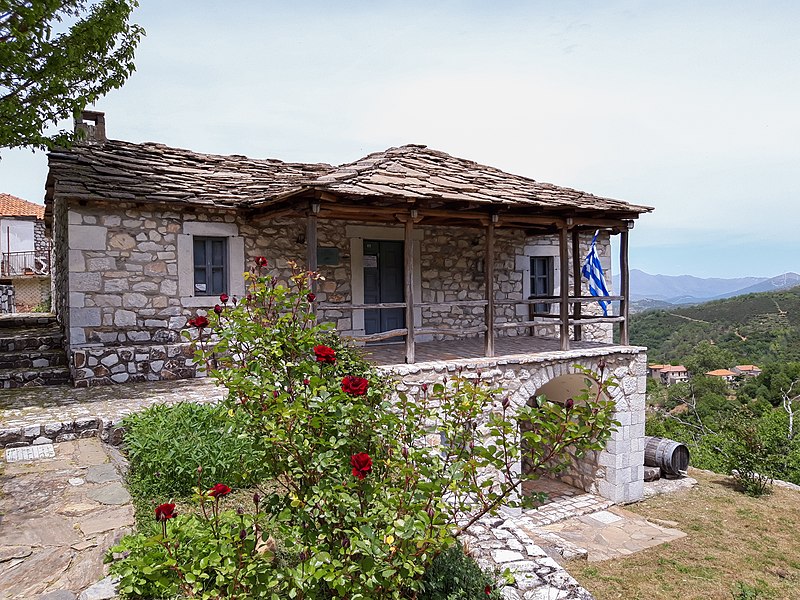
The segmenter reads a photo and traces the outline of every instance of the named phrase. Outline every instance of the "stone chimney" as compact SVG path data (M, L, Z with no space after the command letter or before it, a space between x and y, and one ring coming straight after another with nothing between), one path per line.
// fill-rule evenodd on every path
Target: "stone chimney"
M103 143L107 140L105 126L105 114L101 112L85 110L75 120L75 132L78 136L79 140L95 143Z

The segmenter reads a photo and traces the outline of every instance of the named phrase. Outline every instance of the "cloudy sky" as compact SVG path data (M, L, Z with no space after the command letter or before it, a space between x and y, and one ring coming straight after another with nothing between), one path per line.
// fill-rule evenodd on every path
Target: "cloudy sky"
M299 161L348 162L375 150L415 142L537 179L656 207L656 212L640 219L632 233L631 266L652 273L731 277L800 271L798 193L800 163L800 4L796 1L735 2L568 1L282 2L250 1L142 0L134 19L148 30L137 54L137 71L125 86L96 104L106 114L109 137L134 141L155 141L200 151ZM41 153L2 151L0 190L41 203L47 162Z

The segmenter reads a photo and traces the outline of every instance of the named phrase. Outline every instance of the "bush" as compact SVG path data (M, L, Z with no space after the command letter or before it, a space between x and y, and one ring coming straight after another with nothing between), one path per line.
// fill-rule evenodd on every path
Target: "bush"
M197 484L198 467L202 467L201 484L209 486L223 480L236 487L247 487L263 479L265 472L262 455L237 423L229 418L225 406L180 403L173 406L155 405L124 420L126 430L125 449L130 463L129 482L133 493L162 498L189 497Z
M475 561L464 553L462 546L458 544L451 547L435 557L426 571L421 584L417 600L498 600L503 597L500 591L495 587L498 577L497 573L492 574L482 571Z
M613 427L614 402L604 399L610 385L585 372L588 389L596 385L596 394L585 393L560 405L541 399L536 406L513 407L503 392L459 375L424 387L416 399L395 391L394 383L361 358L325 325L318 325L311 310L315 299L307 288L309 274L296 269L287 286L262 271L265 261L261 259L248 275L249 293L241 301L223 296L213 312L189 320L198 345L197 357L229 391L225 404L228 416L241 426L265 473L274 486L253 506L253 514L217 514L177 520L159 536L122 544L131 553L113 564L111 571L129 582L156 572L168 579L162 588L204 598L391 599L412 598L421 590L426 571L471 523L505 505L521 505L516 493L524 479L514 469L525 446L530 479L568 464L567 448L578 454L602 448ZM257 549L265 542L265 530L275 531L291 558L279 568L265 568ZM218 523L244 519L238 545ZM198 485L196 498L202 508L214 494ZM242 550L235 557L213 548L230 544ZM149 562L137 562L141 551L156 546L164 548L147 556ZM197 551L193 539L208 540ZM183 465L186 471L196 468L194 463Z

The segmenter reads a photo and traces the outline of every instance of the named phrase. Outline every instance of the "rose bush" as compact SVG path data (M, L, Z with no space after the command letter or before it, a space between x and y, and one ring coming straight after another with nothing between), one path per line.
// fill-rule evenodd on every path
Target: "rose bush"
M209 314L210 326L200 328L197 358L228 391L225 406L238 429L245 430L262 455L273 485L262 490L250 519L262 534L251 535L252 525L237 530L256 547L265 543L265 530L275 531L290 558L279 568L261 570L260 558L247 551L238 558L244 565L255 560L264 587L248 587L247 597L217 573L213 577L219 588L203 587L205 597L246 597L317 599L337 598L362 599L413 598L422 590L425 571L474 521L504 505L521 505L527 500L518 493L523 479L516 470L525 440L529 478L563 467L566 447L582 451L601 448L614 425L612 403L602 399L611 382L596 381L598 391L567 408L542 399L536 409L513 409L502 392L460 375L423 388L418 398L397 391L393 382L361 358L326 325L316 323L308 281L315 275L296 269L286 283L262 271L266 261L259 260L247 275L247 297ZM225 511L217 512L220 497L215 496L210 526L221 537ZM111 568L119 575L131 562L124 558ZM173 536L182 530L182 516L172 521ZM169 563L174 573L186 572L180 561ZM432 447L433 438L444 442Z

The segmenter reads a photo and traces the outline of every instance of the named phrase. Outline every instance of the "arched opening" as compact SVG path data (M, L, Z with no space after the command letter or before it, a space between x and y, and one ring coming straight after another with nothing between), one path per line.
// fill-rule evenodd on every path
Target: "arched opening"
M548 494L548 502L579 494L585 491L595 491L596 482L600 468L597 463L597 453L589 452L578 460L570 453L570 466L553 478L543 477L538 480L526 482L522 491L527 494L541 492ZM583 374L575 373L555 377L537 389L528 400L528 406L538 406L539 399L543 397L548 401L563 405L569 399L573 399L576 403L580 402L579 396L584 395L588 388L591 398L595 397L599 389L597 383L590 381ZM521 466L523 474L528 474L536 466L531 459L533 449L523 440ZM608 399L606 394L603 398Z

